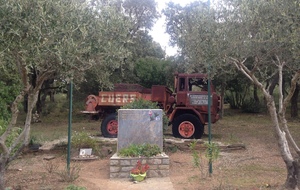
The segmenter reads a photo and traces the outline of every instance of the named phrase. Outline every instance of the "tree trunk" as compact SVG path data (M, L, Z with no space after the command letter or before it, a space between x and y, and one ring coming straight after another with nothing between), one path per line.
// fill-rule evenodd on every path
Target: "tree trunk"
M0 163L0 190L5 190L5 180L4 182L5 169L2 168L4 167L2 163Z
M38 99L39 91L33 90L31 91L29 91L28 100L28 112L26 116L25 126L23 130L25 131L25 135L24 137L25 139L23 143L24 143L26 147L29 144L30 138L31 123L32 117L32 113L34 108L36 104Z
M294 118L298 117L298 98L300 89L300 85L298 84L297 84L293 95L291 99L291 117Z
M287 173L287 178L285 184L285 188L293 190L299 190L300 186L300 177L299 179L300 173L300 167L299 160L294 160L294 161L286 163L287 169L288 175Z
M236 67L242 71L260 90L261 88L272 121L281 156L286 165L287 171L287 176L285 184L285 189L292 190L300 190L300 165L299 161L300 153L300 149L297 144L295 140L292 136L288 128L287 121L285 117L287 104L290 102L295 90L297 82L300 77L300 70L298 69L291 79L291 87L289 91L285 97L283 91L284 93L283 69L286 63L281 61L277 55L275 55L276 60L278 72L274 76L271 84L266 89L263 85L256 77L252 72L258 69L250 70L244 64L246 60L240 61L236 59L231 58ZM278 109L277 111L274 99L272 95L274 90L277 83L279 88L278 91L279 96L278 99ZM291 150L292 148L297 154L292 153Z
M279 74L277 72L277 74L273 76L271 83L269 87L269 94L272 95L273 95L274 90L276 86L278 83L279 78Z
M5 167L6 163L5 158L1 158L0 161L0 190L5 190L5 179L4 181L5 172L6 168Z
M54 97L55 91L53 89L49 92L50 100L51 102L55 102L55 95Z
M52 102L56 101L54 99L55 90L52 86L54 82L54 79L47 79L49 80L45 80L42 86L42 89L40 90L36 106L36 109L39 114L41 113L46 104L46 99L48 95L49 95L51 103Z
M221 88L221 107L220 118L223 118L224 114L224 102L225 92L226 84L224 83L222 83Z
M27 93L24 97L23 104L23 109L26 114L28 110L28 97Z
M255 101L255 103L259 104L258 103L260 102L258 94L258 90L257 92L258 89L256 85L254 85L253 90L253 97Z
M41 92L40 90L38 97L38 99L36 105L36 110L38 114L42 113L42 109L43 105L42 107L41 96Z
M273 98L274 97L269 94L267 94L267 91L264 91L264 95L267 102L267 105L271 119L273 123L280 152L284 162L285 162L287 170L287 178L285 184L285 188L289 190L299 190L300 186L300 179L298 179L299 174L299 162L294 159L289 147L288 141L286 138L286 133L281 130L278 118L279 116L276 110L275 102ZM282 120L281 118L281 122L283 122Z
M0 190L5 190L5 179L4 181L5 170L4 166L1 162L0 164Z

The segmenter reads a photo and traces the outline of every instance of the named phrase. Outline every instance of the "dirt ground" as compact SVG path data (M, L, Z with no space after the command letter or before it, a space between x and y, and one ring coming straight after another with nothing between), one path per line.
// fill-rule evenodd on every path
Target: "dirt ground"
M224 145L237 144L244 144L246 149L230 150L221 147L220 157L212 164L212 176L208 174L208 166L207 161L202 157L200 169L193 166L193 157L187 143L183 144L166 144L165 151L170 156L170 179L175 190L205 190L209 189L214 190L233 190L242 189L248 190L271 189L280 189L285 182L286 174L285 166L280 155L275 138L272 131L272 127L262 124L255 123L251 124L243 123L235 123L234 125L225 121L221 121L213 127L213 141ZM11 163L7 170L6 180L7 182L6 186L12 189L33 190L40 190L65 189L70 183L61 180L66 168L66 147L61 147L51 151L25 152L17 159ZM109 178L109 159L112 153L97 160L89 161L71 162L71 166L80 169L79 178L71 183L77 186L84 187L89 190L98 190L106 189L108 182L111 182ZM55 158L48 161L43 158L54 155ZM203 150L199 150L199 154L204 155ZM207 141L207 136L203 136L203 140Z

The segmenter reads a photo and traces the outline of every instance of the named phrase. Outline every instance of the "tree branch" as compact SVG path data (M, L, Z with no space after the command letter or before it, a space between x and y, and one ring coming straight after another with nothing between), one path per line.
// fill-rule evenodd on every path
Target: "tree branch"
M297 82L300 77L300 71L299 69L293 77L291 81L291 86L288 94L284 100L283 107L283 112L284 114L286 109L286 108L292 97L294 93L297 83ZM283 128L287 135L288 140L290 141L292 146L298 155L300 156L300 149L298 145L296 143L290 132L285 116L285 114L282 116L282 120Z
M231 59L238 70L239 70L249 79L253 82L253 80L251 76L251 73L248 69L244 64L244 62L248 59L246 58L242 61L240 61L234 58L230 57L228 58Z
M6 145L5 146L5 142L2 137L4 135L2 135L0 139L0 150L4 151L0 154L9 155L9 151Z

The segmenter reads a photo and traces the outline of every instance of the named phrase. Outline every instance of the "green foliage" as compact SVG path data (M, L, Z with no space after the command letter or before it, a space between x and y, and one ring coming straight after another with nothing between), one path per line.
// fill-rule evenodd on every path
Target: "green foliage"
M216 37L217 31L217 22L213 21L214 15L214 11L209 7L207 3L198 1L195 1L183 7L178 4L171 2L168 3L167 8L162 11L166 17L167 31L171 38L171 43L178 46L181 50L183 57L185 57L185 62L189 63L188 68L188 72L206 72L208 67L207 62L211 64L221 62L220 59L216 59L216 55L220 54L219 53L219 48L223 47L216 44L220 39ZM214 69L212 66L210 69Z
M263 105L259 102L256 101L252 98L245 100L242 105L241 108L243 112L248 113L258 113L262 112Z
M72 182L79 178L79 173L81 169L80 165L76 164L72 165L74 166L70 166L69 171L66 167L64 170L58 171L56 173L60 178L63 182Z
M7 104L3 101L0 101L0 107L1 113L0 114L0 118L7 119L11 117L11 115L8 109L8 108Z
M13 128L9 133L6 139L5 144L8 148L9 147L13 144L16 139L20 134L22 132L22 128ZM8 124L7 122L1 119L0 120L0 136L4 134L3 133L7 130ZM12 150L11 154L15 153L16 150L18 150L19 146L17 146ZM1 148L0 150L0 154L2 152Z
M160 148L156 145L152 145L147 143L148 144L132 144L126 148L121 149L118 153L118 155L125 157L136 157L140 156L149 157L154 156L160 153L162 153L161 152Z
M196 150L197 141L195 140L193 141L189 144L190 148L191 152L192 150L193 162L194 166L200 169L201 171L202 169L202 162L201 164L202 160L201 161L200 156L198 152Z
M149 33L142 31L139 32L137 32L136 36L133 40L133 44L135 44L130 47L130 49L132 52L132 58L135 63L140 59L147 58L151 58L159 60L163 59L165 57L165 53L160 44L152 40L154 39L152 37Z
M203 177L205 177L204 167L206 162L211 163L217 159L219 158L219 154L220 150L217 144L212 142L210 144L207 142L204 143L205 151L203 154L202 152L196 150L197 141L195 140L188 145L190 145L190 149L192 152L193 162L194 166L200 170L202 178ZM206 160L207 162L204 161Z
M152 85L165 85L169 84L173 82L173 76L169 76L174 74L170 71L171 62L154 58L143 58L136 61L135 65L134 72L136 76L138 79L138 83L143 86L147 88L151 88Z
M60 81L69 81L71 76L75 74L74 82L78 82L82 80L86 69L91 69L95 71L97 80L102 82L104 87L111 85L109 78L114 71L115 71L133 64L123 62L124 57L129 57L129 52L125 49L125 44L131 41L128 35L129 22L123 12L119 11L118 7L106 6L88 1L67 0L63 1L57 0L25 0L21 1L15 0L0 0L1 7L0 20L1 25L0 38L0 65L5 65L18 63L19 71L24 71L23 75L29 78L21 82L28 82L33 86L43 83L43 81L35 81L35 79L42 80L46 80L56 78ZM20 80L22 76L17 75L22 72L12 72L17 73L15 78Z
M72 185L68 185L65 189L66 190L86 190L86 188L84 187L82 187L71 184Z
M159 109L159 106L158 108L157 103L142 99L143 98L138 98L140 99L134 99L136 100L132 102L121 107L121 109Z
M144 28L147 29L151 29L151 28L154 24L156 19L159 17L159 13L156 9L156 4L155 0L125 0L123 4L123 8L124 8L126 13L130 16L133 23L133 27L132 30L136 30ZM135 32L137 31L132 31Z
M6 146L9 147L12 145L21 133L22 132L22 128L13 128L9 135L8 136L6 140ZM12 150L11 154L15 153L18 149L20 146L20 144L18 145Z
M245 77L240 74L235 74L230 80L229 78L227 82L226 80L226 90L227 88L226 94L226 98L232 109L237 109L241 108L246 98L249 97L249 93L251 92L251 87L250 89L251 84Z
M114 31L122 32L122 34L126 33L127 40L120 41L120 47L125 47L128 53L122 57L127 59L123 61L115 61L107 60L108 64L114 65L121 64L119 68L115 67L104 72L103 68L96 67L92 68L87 75L85 85L83 83L81 86L91 92L93 88L97 92L92 94L97 94L99 90L103 90L112 89L114 83L140 83L140 79L135 73L135 66L139 59L148 58L150 57L154 59L160 60L165 57L165 53L160 44L154 41L149 32L155 21L159 16L155 0L126 0L122 1L109 1L109 5L112 9L119 10L118 13L125 17L118 22L122 23L124 19L130 24L122 29L118 28ZM150 67L153 63L149 63ZM115 58L114 56L109 58ZM96 77L92 76L96 75Z
M76 133L72 136L71 143L72 147L79 149L82 148L91 148L94 150L92 151L98 152L99 150L99 144L96 139L93 138L89 136L89 134L85 132L74 132Z
M54 111L54 110L57 106L57 103L55 102L47 102L47 104L43 107L42 111L42 115L45 116L49 114Z
M200 172L201 177L205 178L204 177L206 176L205 167L205 163L206 163L202 152L196 150L197 140L192 141L189 145L190 145L190 150L192 151L193 163L194 167L198 168Z
M218 143L210 142L212 143L205 142L205 144L204 144L206 148L205 152L205 156L208 160L211 163L219 158L220 149L219 148L217 144Z
M0 62L0 79L1 77L0 86L0 119L3 119L8 120L11 116L10 109L10 105L18 94L20 89L20 83L16 74L15 68L14 68L12 63L8 64L1 63L1 60Z
M178 145L169 143L168 144L164 142L164 152L165 152L169 153L167 152L173 153L177 152L179 150Z
M259 0L251 1L227 0L210 7L207 3L196 2L183 6L170 2L167 7L163 12L166 18L167 31L171 37L172 43L177 45L181 51L182 55L189 64L189 71L204 71L210 64L210 72L223 86L227 85L229 91L234 92L230 95L232 108L241 108L242 103L247 88L253 82L243 75L247 72L250 76L254 76L261 82L260 87L268 85L267 89L271 90L270 85L274 82L278 84L274 79L278 76L278 65L283 64L284 81L287 81L299 68L299 63L300 48L299 44L300 34L299 22L296 21L300 18L299 10L300 6L298 1L287 1L279 0L269 1ZM229 83L237 76L237 70L241 71L242 67L249 69L249 71L245 72L235 80L233 84ZM238 62L243 62L243 66L236 66ZM285 88L289 86L284 84Z
M7 121L6 121L2 119L0 119L0 135L2 135L6 130L8 124Z

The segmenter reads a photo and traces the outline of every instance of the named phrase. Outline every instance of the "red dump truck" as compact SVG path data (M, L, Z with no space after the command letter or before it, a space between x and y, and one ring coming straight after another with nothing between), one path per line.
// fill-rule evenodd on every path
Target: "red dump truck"
M161 109L163 109L170 122L172 125L172 132L174 137L185 138L201 138L204 132L204 126L208 121L208 90L207 75L203 74L182 74L176 73L175 75L174 92L167 87L162 85L153 85L151 89L145 88L137 84L115 84L113 91L100 91L98 95L89 95L86 100L85 109L82 113L89 114L95 118L102 118L101 128L102 136L112 138L117 137L118 131L117 110L124 105L134 101L135 99L140 98L154 102L156 102ZM211 93L211 122L214 123L219 119L219 113L221 106L221 98L216 92L212 83L210 83Z

